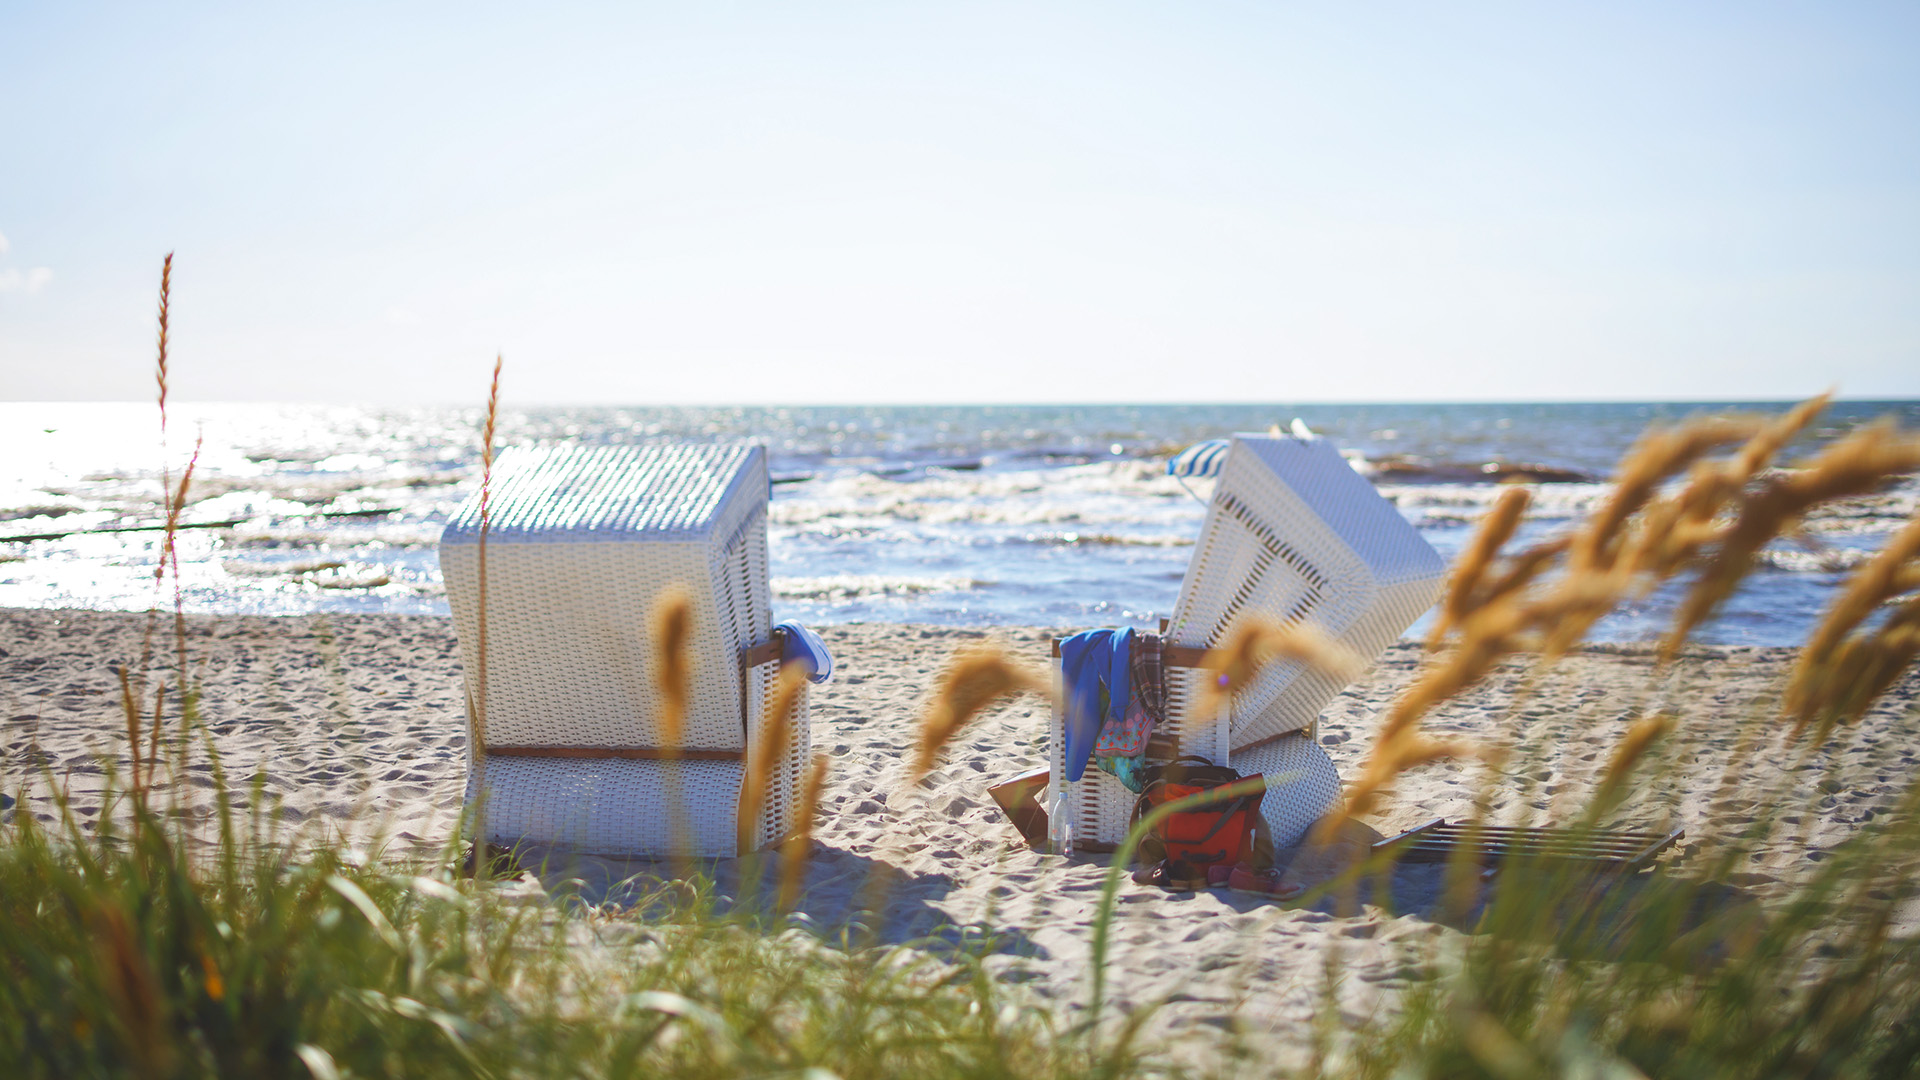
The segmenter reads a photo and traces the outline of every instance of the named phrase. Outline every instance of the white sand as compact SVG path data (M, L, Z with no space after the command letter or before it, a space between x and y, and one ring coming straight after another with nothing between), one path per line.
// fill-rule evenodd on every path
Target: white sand
M812 741L834 764L802 910L823 928L846 924L864 904L883 908L858 920L890 942L981 928L1000 941L991 967L1063 1003L1086 999L1090 928L1106 866L1097 855L1069 860L1028 850L985 792L990 783L1045 762L1045 706L1023 700L984 718L954 743L944 765L914 792L899 788L921 703L951 650L982 632L870 624L823 630L840 664L834 681L813 694ZM1432 715L1429 730L1493 743L1525 735L1491 788L1490 807L1503 823L1568 821L1583 802L1627 725L1645 709L1671 707L1683 720L1616 817L1639 825L1680 824L1693 842L1785 800L1791 831L1764 847L1740 883L1762 898L1888 805L1915 768L1917 677L1908 676L1867 722L1807 758L1783 744L1771 713L1790 650L1698 648L1661 673L1645 648L1594 649L1570 656L1529 690L1517 664ZM230 774L263 771L290 824L343 827L378 816L401 847L445 844L460 803L465 743L459 668L449 621L435 617L190 618L189 651L204 711ZM1224 891L1178 894L1125 884L1112 954L1111 995L1124 1007L1167 1000L1158 1029L1233 1023L1298 1039L1318 1008L1330 949L1346 973L1339 1000L1351 1015L1379 1006L1379 988L1406 984L1409 942L1457 932L1433 921L1434 869L1403 866L1393 886L1401 916L1369 903L1344 916L1334 900L1297 910ZM47 769L85 815L98 814L104 759L126 760L118 680L108 665L140 658L147 618L125 614L0 610L0 692L7 799ZM1375 717L1421 661L1418 649L1400 645L1325 712L1321 738L1347 778L1357 775ZM1407 775L1369 823L1383 834L1438 816L1468 818L1485 772L1474 764L1438 763ZM613 883L656 867L583 857L546 874L550 886L575 877L589 896L607 896ZM1046 631L1014 629L993 634L1038 664L1046 657ZM1738 784L1722 789L1722 775L1733 759L1749 763ZM155 647L172 650L171 618L159 620ZM717 868L723 892L739 888L736 865ZM1292 872L1311 883L1325 870L1302 858ZM1742 738L1760 738L1760 754L1741 752ZM45 818L50 802L33 796L30 809ZM195 782L209 783L204 762L194 764Z

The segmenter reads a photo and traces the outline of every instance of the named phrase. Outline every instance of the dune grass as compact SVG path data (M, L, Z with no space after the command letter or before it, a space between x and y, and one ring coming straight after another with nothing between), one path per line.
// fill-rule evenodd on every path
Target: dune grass
M21 1076L779 1076L1046 1077L1285 1073L1250 1032L1223 1033L1212 1060L1167 1055L1154 1034L1152 1008L1106 1016L1103 962L1123 878L1107 877L1086 1007L1064 1008L992 977L980 949L873 945L853 928L822 928L783 916L805 854L805 830L783 862L779 905L730 904L697 866L617 907L546 891L534 878L489 878L484 860L463 861L457 835L436 857L384 860L377 841L281 830L262 786L230 783L199 720L184 633L171 658L151 640L125 681L126 763L94 824L73 813L56 777L41 775L0 826L0 1056ZM1488 895L1475 866L1449 866L1450 903L1481 909L1471 932L1429 936L1405 948L1409 979L1388 1010L1357 1022L1336 1008L1337 953L1326 967L1328 1008L1312 1030L1278 1034L1313 1050L1300 1075L1339 1077L1900 1077L1920 1075L1919 788L1910 782L1887 809L1770 894L1734 902L1750 859L1856 778L1834 753L1804 804L1783 789L1752 792L1766 809L1744 822L1689 822L1700 842L1667 870L1609 884L1549 864L1509 866ZM1509 782L1530 744L1468 745L1423 735L1422 717L1508 661L1548 665L1613 605L1670 579L1693 581L1671 644L1675 650L1746 572L1753 553L1820 501L1871 488L1920 462L1914 441L1881 427L1839 442L1796 473L1768 472L1770 461L1818 411L1818 401L1779 420L1717 419L1651 434L1623 464L1614 498L1571 535L1508 553L1526 496L1502 499L1454 575L1430 662L1384 719L1349 811L1389 797L1396 776L1437 759L1483 769L1489 785ZM1846 591L1793 676L1794 696L1750 717L1740 758L1822 754L1911 663L1918 544L1911 528ZM1692 776L1679 749L1684 710L1651 709L1633 725L1576 821L1602 822ZM971 650L933 696L914 768L923 773L974 715L1009 695L1045 689L1016 659ZM1229 692L1275 655L1346 665L1322 640L1298 628L1246 625L1220 649ZM1299 901L1310 904L1395 872L1384 857L1354 868ZM213 763L213 791L190 795L183 767L197 753ZM170 524L189 495L191 467L165 491ZM57 825L39 824L27 801L54 808ZM161 394L167 384L163 277ZM1720 784L1749 784L1736 763Z
M765 919L721 914L702 880L662 887L633 908L602 910L546 894L530 884L468 881L449 857L410 867L365 862L346 846L255 838L236 820L226 840L196 847L153 810L126 804L123 827L38 829L31 814L16 814L0 848L0 1053L24 1076L478 1076L799 1075L811 1067L842 1076L905 1075L1004 1077L1078 1072L1043 1012L1012 1007L965 954L937 959L909 949L845 949Z

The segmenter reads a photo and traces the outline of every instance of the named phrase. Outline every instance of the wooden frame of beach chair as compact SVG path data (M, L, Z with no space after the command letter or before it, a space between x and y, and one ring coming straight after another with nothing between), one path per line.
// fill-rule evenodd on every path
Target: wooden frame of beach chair
M440 556L466 677L469 716L480 716L482 746L469 746L468 804L484 797L486 840L501 845L527 844L602 855L726 857L762 847L778 841L793 829L801 770L810 746L805 691L794 706L757 822L739 822L741 787L776 681L782 645L772 632L766 522L769 482L765 450L757 446L548 447L507 450L496 463L486 547L487 666L484 711L479 706L480 520L478 495L461 507L442 532ZM671 589L685 593L692 612L686 711L680 746L664 746L658 726L661 703L650 623L656 602Z
M1491 870L1509 860L1540 865L1576 864L1600 873L1635 873L1651 864L1655 858L1686 836L1683 828L1657 832L1611 827L1537 827L1454 824L1437 817L1414 828L1372 844L1373 852L1391 852L1399 861L1421 863L1444 862L1460 858Z
M1162 630L1168 638L1168 716L1148 754L1151 761L1192 753L1249 773L1271 774L1276 781L1262 805L1278 844L1285 845L1339 801L1338 774L1317 743L1318 714L1346 686L1342 680L1297 661L1272 662L1244 688L1203 716L1201 655L1223 642L1240 618L1254 616L1279 624L1311 624L1361 657L1376 658L1438 599L1445 573L1445 562L1406 519L1324 439L1317 437L1235 435L1229 442L1201 531L1170 620ZM1115 779L1090 766L1079 782L1067 783L1063 769L1064 717L1056 711L1051 724L1053 783L1047 794L1050 809L1064 791L1076 848L1107 851L1124 839L1135 796Z

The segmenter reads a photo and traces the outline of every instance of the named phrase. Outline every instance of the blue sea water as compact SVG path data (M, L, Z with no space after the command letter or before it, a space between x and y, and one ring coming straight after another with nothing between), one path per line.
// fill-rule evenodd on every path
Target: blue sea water
M811 622L893 621L972 625L1149 625L1172 607L1205 506L1163 470L1166 457L1196 440L1302 420L1332 441L1450 559L1501 487L1490 476L1542 477L1522 540L1567 527L1605 494L1608 470L1649 424L1738 407L1776 413L1782 404L1464 404L603 408L510 409L502 418L500 444L759 439L769 447L777 480L770 519L777 613ZM445 613L434 547L442 521L478 483L478 410L254 405L173 405L164 445L154 405L0 403L0 606L134 610L173 605L172 583L156 591L159 531L107 531L159 524L162 476L177 478L199 441L186 525L179 542L181 601L189 611L243 613L335 611ZM1847 572L1920 507L1920 483L1909 480L1810 519L1801 543L1778 546L1700 640L1744 644L1797 644ZM1834 406L1788 460L1881 415L1920 429L1920 402L1849 402ZM1650 640L1664 627L1675 600L1671 589L1617 612L1597 629L1600 640Z

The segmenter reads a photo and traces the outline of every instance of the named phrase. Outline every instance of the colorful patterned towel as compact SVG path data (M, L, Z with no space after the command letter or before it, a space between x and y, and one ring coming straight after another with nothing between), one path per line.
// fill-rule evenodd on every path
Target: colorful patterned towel
M1165 688L1163 677L1163 639L1156 635L1135 632L1129 657L1130 679L1128 707L1120 718L1107 720L1096 737L1093 754L1097 767L1121 780L1123 784L1136 793L1142 790L1140 773L1147 747L1157 723L1164 718Z

